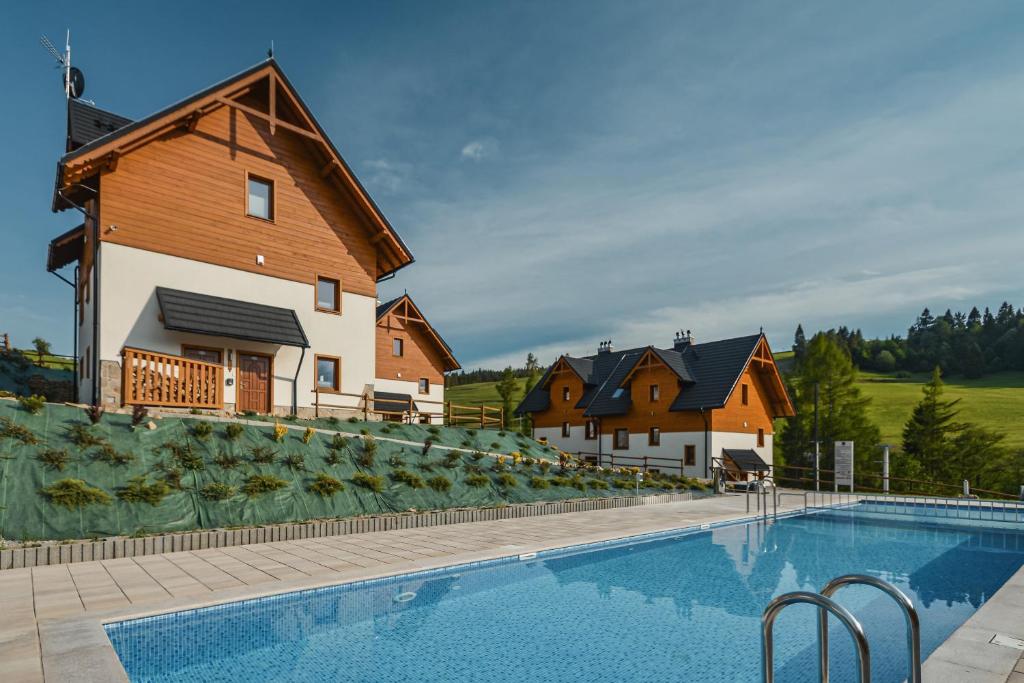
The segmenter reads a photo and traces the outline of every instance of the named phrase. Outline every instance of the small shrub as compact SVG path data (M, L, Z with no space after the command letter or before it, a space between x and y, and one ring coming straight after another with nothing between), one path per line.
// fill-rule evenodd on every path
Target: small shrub
M122 500L129 503L145 502L152 506L156 506L160 504L164 497L170 493L171 488L165 481L157 480L151 484L147 483L145 475L130 478L126 485L120 488L117 493L118 497Z
M363 447L358 459L358 464L363 467L370 468L374 466L375 459L377 452L377 442L372 437L368 437L363 440Z
M469 429L465 432L470 436L476 436L477 432L477 430L473 429Z
M361 428L359 434L365 437L370 435L370 433L368 429L364 428Z
M518 485L518 481L515 476L507 472L502 472L498 474L497 479L498 483L502 486L508 488L514 487Z
M348 422L353 424L358 422L359 421L357 417L356 416L352 416L348 418Z
M427 482L430 488L438 492L448 492L452 487L452 483L448 478L440 475L429 478Z
M239 439L244 432L244 428L243 425L236 423L228 423L225 428L225 433L228 440L235 441Z
M65 449L46 449L36 455L36 459L46 467L51 470L59 471L63 471L70 460L70 456Z
M406 466L406 462L398 455L394 455L389 458L388 462L391 467L396 468L402 468Z
M440 434L440 429L436 426L430 426L427 430L431 435L435 435L435 436Z
M129 464L135 460L135 455L130 452L123 452L117 451L110 443L106 443L92 456L96 460L101 461L113 466L124 466Z
M471 440L467 439L463 441L462 440L461 446L464 448L469 448L473 447L473 443Z
M593 489L607 490L609 486L608 482L600 479L591 479L587 481L587 486Z
M490 446L492 450L497 450L501 448L501 444L497 442L491 442Z
M213 461L217 466L223 469L233 469L242 464L242 458L234 454L224 451L220 451Z
M330 497L345 489L343 482L325 473L322 472L317 474L313 481L309 484L308 489L310 492L323 497Z
M530 486L535 489L546 489L550 487L550 484L547 479L539 476L533 476L530 481Z
M532 468L536 461L531 457L524 457L522 460L522 465L526 468Z
M453 469L459 466L462 460L460 453L453 451L449 451L445 456L444 461L444 465L446 468Z
M33 445L38 443L38 440L33 432L29 429L21 425L15 423L9 418L3 416L0 420L0 436L17 440L26 445ZM75 425L81 427L83 425Z
M383 434L389 434L391 433L391 429L387 426L383 426L379 431Z
M382 476L368 474L363 472L356 472L352 477L352 481L356 484L377 493L383 492L385 485L385 481Z
M504 456L498 456L493 463L492 468L495 472L505 472L507 469L506 460Z
M572 481L570 478L562 476L555 476L550 478L550 483L555 486L562 487L568 487L572 486Z
M324 461L327 465L334 466L341 464L342 460L342 456L340 452L336 450L328 450L324 457Z
M275 423L273 431L273 440L279 443L283 441L288 432L288 428L283 425L279 423Z
M522 460L522 454L517 451L515 451L510 454L512 460L513 466L519 465Z
M131 424L134 428L140 425L145 421L149 415L147 407L140 405L134 405L132 409Z
M423 443L421 454L423 457L427 456L430 450L433 445L433 441L428 438Z
M490 482L489 478L485 475L477 473L468 475L464 480L467 485L473 487L482 487L488 485Z
M22 409L34 415L39 414L45 406L45 397L36 395L32 395L30 396L19 396L17 400Z
M283 463L288 468L293 471L305 471L305 460L303 455L296 453L290 453L285 456Z
M292 413L287 415L283 418L287 421L294 422L298 420L298 416L296 414Z
M571 479L571 486L582 492L586 490L586 482L580 476L576 476Z
M425 486L424 480L419 475L404 469L397 469L392 472L392 478L396 481L403 483L414 489L419 489Z
M242 487L243 493L250 497L255 497L260 495L278 490L287 486L287 482L280 478L270 474L256 474L250 476Z
M94 504L108 505L111 501L110 495L98 488L90 486L80 479L67 478L57 481L39 491L52 503L69 509L80 508Z
M422 461L417 464L417 468L424 472L428 472L429 473L434 471L434 463L427 461Z
M102 419L105 409L99 405L93 405L85 408L83 411L89 420L90 424L98 424Z
M220 482L212 482L203 486L200 490L200 494L204 499L214 501L221 501L226 500L235 496L237 492L236 487Z
M302 440L304 444L309 445L316 433L313 428L307 427L302 436Z
M613 479L611 483L615 488L620 489L628 489L635 488L635 482L627 479Z
M193 425L192 430L193 435L197 438L203 440L207 439L213 432L213 425L207 421L198 421Z
M476 451L472 453L471 457L474 461L478 462L479 461L485 457L484 453L480 451Z
M253 463L260 464L273 464L277 455L276 451L268 447L262 446L258 446L253 448L250 455Z
M480 465L473 463L467 463L462 467L467 473L474 474L483 474L483 469Z
M246 410L242 412L242 415L248 417L254 417L258 415L257 411L250 410Z
M182 489L181 479L183 475L183 469L163 462L157 465L156 469L162 473L162 479L173 489L178 490Z
M201 415L202 413L200 409L196 408L190 408L189 413L192 415Z
M348 446L350 440L349 437L344 436L339 433L335 433L332 438L329 447L334 450L340 450Z
M183 444L173 443L164 444L164 448L170 451L172 456L179 466L186 470L199 471L205 469L205 464L201 456L194 452L191 441L187 440Z
M499 431L498 434L499 437L504 437L506 436L506 432L502 431Z
M538 466L541 472L546 475L550 469L551 466L551 462L546 460L538 460Z

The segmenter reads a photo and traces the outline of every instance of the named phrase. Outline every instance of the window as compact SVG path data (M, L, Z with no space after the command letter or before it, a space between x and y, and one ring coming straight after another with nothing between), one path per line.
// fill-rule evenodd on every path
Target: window
M620 387L615 389L612 396L613 399L617 399L621 397L625 391L624 388Z
M571 394L570 391L569 387L563 387L562 392L562 397L563 401L570 401Z
M247 176L247 215L258 218L272 221L274 217L274 208L273 204L274 198L273 185L272 181L252 176Z
M182 356L194 360L215 364L221 364L222 358L222 353L220 349L183 345L182 348Z
M429 394L430 388L430 384L429 379L425 378L420 378L419 381L419 387L418 385L419 394Z
M741 402L743 406L749 405L749 388L748 384L744 383L741 387Z
M392 352L393 356L398 357L402 357L404 354L404 340L400 338L393 338Z
M597 437L597 425L596 421L592 420L588 420L585 424L585 440L595 440Z
M561 429L561 436L566 438L570 437L570 422L563 422Z
M652 427L649 429L648 440L648 446L660 446L660 427Z
M687 444L684 448L684 466L692 467L696 465L695 445L691 444Z
M649 400L652 402L657 402L660 398L660 390L659 385L655 384L649 385Z
M764 447L765 443L765 433L763 428L759 428L757 432L757 447Z
M615 429L613 447L619 450L624 450L629 448L629 431L625 428Z
M341 301L340 280L318 276L316 280L316 310L324 312L340 313L341 307Z
M340 390L340 359L335 357L316 356L316 387L321 391L332 391L336 392Z

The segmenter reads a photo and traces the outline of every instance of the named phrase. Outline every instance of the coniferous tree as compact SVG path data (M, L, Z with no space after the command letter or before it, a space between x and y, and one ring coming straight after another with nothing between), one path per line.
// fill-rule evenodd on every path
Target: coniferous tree
M804 331L801 324L798 324L794 337L794 343L792 347L794 354L794 359L796 364L800 364L806 353L807 342Z
M933 371L932 378L923 388L923 397L913 411L903 430L903 452L919 462L925 475L934 480L944 479L950 470L949 464L952 448L952 440L962 427L955 421L959 412L956 407L960 399L949 401L943 399L943 384L940 370L937 365Z
M510 365L503 371L501 379L497 383L495 388L502 400L502 405L506 419L510 419L514 407L514 402L517 385L515 373Z

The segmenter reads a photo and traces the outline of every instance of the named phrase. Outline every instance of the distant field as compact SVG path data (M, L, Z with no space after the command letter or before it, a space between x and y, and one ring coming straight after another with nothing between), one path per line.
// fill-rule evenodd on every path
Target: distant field
M954 376L946 382L946 398L959 400L960 418L1007 434L1006 445L1016 448L1024 448L1024 372L1005 372L993 374L973 381ZM895 445L901 444L903 426L921 397L922 384L930 378L927 374L922 374L902 379L876 373L862 372L858 383L864 394L872 399L868 413L881 430L883 441ZM461 405L501 404L494 383L476 383L447 389L446 399ZM792 351L775 354L783 368L791 361ZM521 401L524 379L519 379L515 402Z

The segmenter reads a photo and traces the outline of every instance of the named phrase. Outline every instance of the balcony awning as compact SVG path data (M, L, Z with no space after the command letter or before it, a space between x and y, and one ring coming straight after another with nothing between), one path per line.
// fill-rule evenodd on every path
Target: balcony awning
M756 472L770 471L770 468L758 454L753 449L723 449L724 455L732 461L740 471L745 473Z
M186 332L283 345L308 348L309 342L294 310L197 293L158 287L156 293L165 329Z
M374 410L382 412L399 413L404 412L409 410L411 398L410 394L390 392L375 391L373 395L374 401ZM412 410L417 411L418 407L412 402Z
M80 224L52 240L49 245L47 259L47 272L54 272L80 259L84 245L84 224Z

